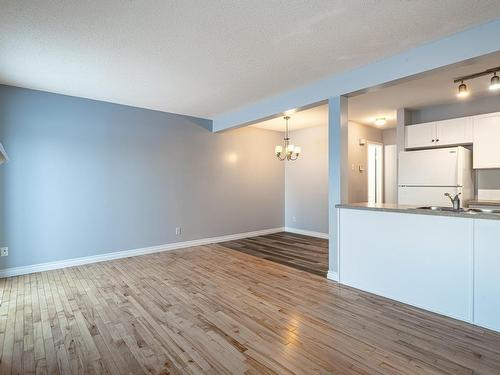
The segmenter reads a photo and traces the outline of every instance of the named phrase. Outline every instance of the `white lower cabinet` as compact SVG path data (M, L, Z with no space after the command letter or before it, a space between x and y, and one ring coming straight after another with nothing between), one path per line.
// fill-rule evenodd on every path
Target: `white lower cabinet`
M500 221L492 220L475 220L474 239L474 323L500 332Z

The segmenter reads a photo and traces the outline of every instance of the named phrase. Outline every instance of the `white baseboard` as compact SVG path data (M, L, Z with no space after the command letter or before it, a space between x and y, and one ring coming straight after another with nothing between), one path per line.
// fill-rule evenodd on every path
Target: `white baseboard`
M91 256L75 258L71 259L37 264L27 266L8 268L0 270L0 278L15 276L75 266L134 256L142 255L185 248L223 242L252 237L265 235L284 231L284 227L275 228L249 232L228 235L188 241L172 243L144 248L120 251Z
M330 271L330 269L327 274L327 279L335 281L339 282L338 273L334 271Z
M317 232L313 231L305 230L289 227L285 227L284 229L287 233L288 232L305 235L319 238L328 239L329 237L328 233Z

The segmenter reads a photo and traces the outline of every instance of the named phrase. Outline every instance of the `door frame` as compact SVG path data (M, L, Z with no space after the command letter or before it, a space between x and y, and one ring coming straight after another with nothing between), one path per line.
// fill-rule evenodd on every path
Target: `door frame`
M377 186L375 187L376 191L375 202L371 203L384 203L384 160L385 156L384 149L384 143L377 141L366 140L367 151L367 198L370 203L370 177L369 179L370 173L370 145L379 146L381 151L381 158L376 160L377 165L379 165L381 170L380 179L376 179L377 185L381 188L377 190ZM377 196L380 196L380 201L377 201ZM377 173L377 170L374 172Z

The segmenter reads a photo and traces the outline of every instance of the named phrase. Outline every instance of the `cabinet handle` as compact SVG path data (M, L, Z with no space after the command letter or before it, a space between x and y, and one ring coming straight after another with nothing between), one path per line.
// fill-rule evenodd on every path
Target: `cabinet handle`
M434 138L433 140L432 138L432 142L435 142Z
M439 139L436 139L436 142L439 142Z

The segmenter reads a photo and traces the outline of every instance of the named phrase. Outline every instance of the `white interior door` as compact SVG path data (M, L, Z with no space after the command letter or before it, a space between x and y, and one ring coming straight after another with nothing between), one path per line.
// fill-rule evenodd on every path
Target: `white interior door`
M368 143L368 203L383 203L383 146L380 144L372 143Z

